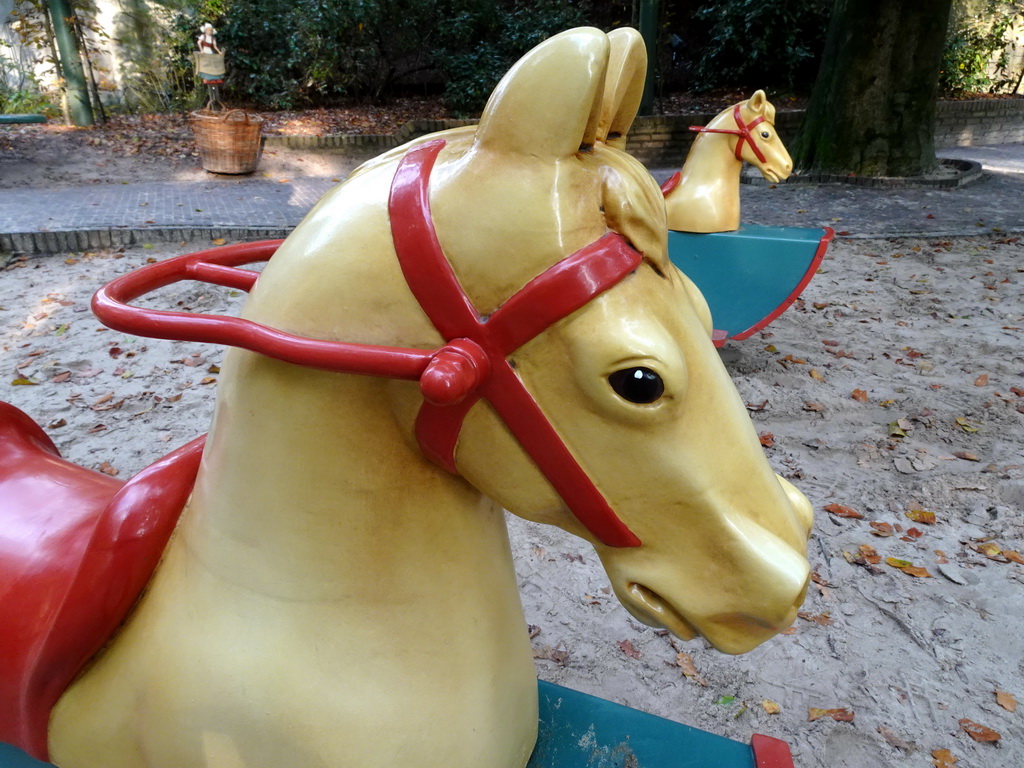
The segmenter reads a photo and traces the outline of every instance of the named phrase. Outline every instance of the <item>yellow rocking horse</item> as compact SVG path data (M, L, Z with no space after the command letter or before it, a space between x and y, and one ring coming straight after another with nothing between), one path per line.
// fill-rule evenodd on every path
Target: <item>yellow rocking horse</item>
M36 754L64 768L398 768L523 768L530 756L537 730L536 679L501 509L578 534L592 543L621 602L637 619L686 639L701 635L725 653L745 653L792 623L809 581L805 548L812 517L807 499L770 469L743 404L710 341L710 318L700 292L668 261L663 195L644 167L618 147L635 114L642 45L635 32L576 29L551 38L525 56L497 86L477 127L429 136L370 162L325 196L260 273L190 260L183 273L252 289L241 318L196 318L194 335L238 345L224 359L213 425L199 462L200 443L165 461L199 465L195 484L149 584L120 629L59 696L38 734L0 723ZM40 462L18 482L41 482L43 472L76 472L45 451L40 430L0 410L0 447ZM100 294L95 305L102 318L118 327L118 302L138 292L122 288ZM159 262L137 280L166 285L175 266ZM129 482L115 497L122 506L151 502ZM110 536L132 544L144 531L125 522ZM17 525L0 526L4 553L15 547ZM17 515L16 494L2 494L1 516Z

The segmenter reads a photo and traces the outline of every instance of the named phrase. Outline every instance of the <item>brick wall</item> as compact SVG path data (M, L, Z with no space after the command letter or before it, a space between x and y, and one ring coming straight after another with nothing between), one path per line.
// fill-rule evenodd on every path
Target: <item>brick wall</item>
M1024 142L1024 98L969 101L940 101L937 105L935 141L937 147L1018 142ZM705 125L713 119L716 113L675 116L638 117L629 136L628 150L647 165L657 167L681 166L696 134L688 129L692 125ZM454 127L472 124L469 120L433 120L420 119L409 122L393 135L267 136L266 144L349 154L358 159L368 159L421 135ZM801 109L777 112L776 127L785 144L792 145L804 115Z
M992 99L972 101L940 101L937 106L935 146L961 146L1018 142L1024 142L1024 98Z

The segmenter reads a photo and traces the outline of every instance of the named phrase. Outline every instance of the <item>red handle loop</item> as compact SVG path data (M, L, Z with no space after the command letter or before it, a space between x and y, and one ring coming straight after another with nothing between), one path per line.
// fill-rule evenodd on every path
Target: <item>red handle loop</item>
M323 370L411 380L418 380L435 354L430 350L385 347L312 339L285 332L242 318L147 309L128 304L148 293L183 280L194 280L247 291L256 283L259 273L237 268L242 265L270 260L282 241L277 240L227 246L178 257L146 266L115 279L99 290L93 298L92 309L99 320L115 330L147 337L221 344L245 349L287 362Z

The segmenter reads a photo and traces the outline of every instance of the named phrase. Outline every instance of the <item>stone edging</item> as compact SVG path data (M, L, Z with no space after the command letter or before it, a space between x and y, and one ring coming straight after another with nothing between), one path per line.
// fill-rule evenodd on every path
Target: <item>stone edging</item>
M742 183L756 185L778 184L787 186L800 185L839 184L880 189L930 188L939 189L947 189L960 188L980 181L984 177L981 163L969 160L949 158L938 158L939 164L956 171L956 176L936 177L927 176L911 177L876 177L820 173L814 173L791 176L783 182L769 182L753 167L745 167L741 179Z
M285 238L293 231L291 227L228 226L223 227L158 226L150 228L110 228L0 233L0 253L20 253L24 254L80 252L104 248L138 246L147 244L190 243L208 243L217 238L236 240L257 240Z

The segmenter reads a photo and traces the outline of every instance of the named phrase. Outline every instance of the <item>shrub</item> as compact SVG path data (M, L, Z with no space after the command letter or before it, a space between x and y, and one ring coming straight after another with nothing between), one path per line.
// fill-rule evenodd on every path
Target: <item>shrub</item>
M709 25L704 36L705 42L692 64L695 90L710 90L723 87L749 86L793 90L809 90L817 73L817 62L823 49L832 3L828 0L717 0L701 7L695 14L694 22Z
M1013 83L1012 75L1008 70L1007 38L1016 17L1024 8L1014 0L988 0L980 12L954 14L950 23L940 76L940 87L944 92L952 94L986 92L996 92Z
M552 35L567 29L586 23L585 4L569 0L541 0L537 2L515 0L503 4L477 3L475 8L468 8L444 26L435 60L445 80L444 100L449 110L459 116L476 114L481 110L494 87L511 65L527 51Z

